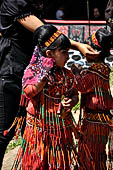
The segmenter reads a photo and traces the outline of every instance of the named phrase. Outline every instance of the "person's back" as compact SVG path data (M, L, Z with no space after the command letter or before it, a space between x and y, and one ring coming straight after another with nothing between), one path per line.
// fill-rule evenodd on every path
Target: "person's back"
M82 71L81 68L79 71L73 64L72 71L74 72L76 80L78 85L78 89L81 93L81 110L83 110L83 120L81 128L84 134L86 135L83 140L84 141L80 140L79 147L79 151L80 159L85 160L86 160L86 153L83 149L81 145L85 142L92 157L92 162L86 161L86 165L87 169L91 169L92 170L95 165L95 169L101 169L102 166L103 168L107 170L106 163L106 146L110 129L109 126L112 125L112 116L110 112L113 108L113 98L111 94L109 81L110 73L110 69L108 65L104 63L105 57L110 57L110 49L112 46L112 34L107 30L103 28L101 28L95 33L90 37L88 41L92 47L98 51L100 51L100 58L96 59L97 60L93 59L87 62L93 63L88 68ZM102 143L103 135L104 136L104 140ZM98 145L100 145L99 149Z
M78 81L79 81L78 86L79 89L84 96L86 100L84 100L84 104L86 108L86 109L94 111L96 110L101 111L108 110L112 109L112 105L111 94L109 94L110 87L109 83L110 69L108 65L104 63L105 57L110 57L110 49L112 46L112 34L107 30L103 28L100 28L99 30L90 37L89 36L88 42L93 48L99 51L100 51L100 57L97 59L88 60L88 62L92 65L88 67L90 68L84 69L81 73L82 78L78 77L80 78L77 77ZM72 68L74 72L76 74L77 74L76 69L74 70L74 64ZM104 95L100 96L99 92L100 93L102 94ZM101 102L99 97L102 97ZM96 90L97 94L95 94L95 90ZM100 92L98 90L100 87ZM97 39L96 37L98 37L98 41Z

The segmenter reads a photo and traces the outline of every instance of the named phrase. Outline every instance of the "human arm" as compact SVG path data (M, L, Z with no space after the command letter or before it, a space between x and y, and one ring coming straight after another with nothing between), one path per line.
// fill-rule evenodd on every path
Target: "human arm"
M45 24L39 19L37 17L33 15L30 15L28 16L23 19L18 19L18 22L27 29L32 32L33 32L40 26Z
M24 88L24 92L28 97L32 98L39 94L40 92L44 87L47 82L47 80L48 79L44 78L39 82L36 82L35 85L26 85Z
M11 27L15 22L19 22L22 26L31 31L34 32L35 29L44 24L41 20L34 15L36 12L36 10L34 11L31 6L30 3L25 0L17 0L15 1L9 1L5 2L5 0L2 5L1 12L3 16L6 20L4 19L4 25L6 24L5 22L9 21L8 22L9 26ZM71 47L72 49L76 49L80 51L83 55L87 57L88 56L93 57L93 58L97 56L99 54L95 54L95 52L91 51L91 47L81 43L71 40L70 39L71 43Z
M87 58L90 59L95 58L99 56L99 53L97 52L87 44L82 44L84 43L77 42L71 39L70 38L71 45L71 49L78 50ZM30 15L24 18L25 19L21 18L23 19L18 19L18 22L22 25L27 29L32 32L33 32L40 26L44 24L40 19L33 15Z
M71 45L71 49L78 50L82 53L85 57L90 59L98 57L99 53L95 51L92 47L87 44L82 44L84 43L77 42L71 39L70 38ZM25 19L21 18L23 19L18 19L18 22L22 25L27 29L32 32L33 32L40 26L45 24L40 20L40 19L33 15L30 15L24 18Z
M69 111L70 113L72 109L78 102L79 101L78 94L75 95L71 98L65 97L63 101L61 102L65 112L69 113Z
M82 71L82 67L78 64L72 64L71 69L73 73L75 76L75 77L77 84L77 89L82 93L87 93L91 91L94 87L95 83L94 82L95 75L94 74L87 71L88 70Z
M86 44L85 44L78 42L75 41L70 39L71 45L71 49L78 50L88 59L92 59L100 57L99 56L99 52L95 51L90 45Z
M70 39L71 45L71 49L78 50L87 58L91 58L91 59L95 57L98 57L99 53L94 50L93 51L93 47L92 49L90 45L89 47L89 45L78 42L75 41ZM33 32L40 26L44 24L42 21L35 16L34 15L30 15L23 19L18 19L18 22L22 25L27 29Z
M72 108L77 104L79 100L79 96L78 91L76 84L75 79L73 79L73 84L72 88L70 92L68 90L68 92L66 96L62 96L62 101L61 101L64 111L68 113L71 112Z
M37 58L38 52L37 55L33 55L31 60L30 63L26 69L24 73L23 80L22 78L24 92L25 92L27 96L31 98L39 94L40 90L41 91L48 81L49 77L50 70L53 68L54 63L54 59L52 58L47 58L38 56L38 60ZM36 48L35 51L37 50Z
M36 3L36 9L34 5L35 3L24 0L18 0L14 1L10 0L10 1L3 2L1 8L2 23L5 27L6 24L7 28L9 25L10 27L14 25L18 22L27 29L32 32L34 32L35 29L40 26L44 24L42 20L37 17L38 15L39 17L39 13L38 9L37 11L35 10L39 8L38 3Z

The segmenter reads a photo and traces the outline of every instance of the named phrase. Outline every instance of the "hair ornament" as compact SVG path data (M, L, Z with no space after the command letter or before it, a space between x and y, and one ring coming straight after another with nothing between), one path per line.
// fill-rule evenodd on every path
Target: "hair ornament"
M62 32L58 31L56 32L49 38L50 39L45 42L45 46L48 47L62 34Z
M91 38L93 43L99 47L102 48L98 43L98 41L95 34L97 34L95 33L97 32L93 33Z

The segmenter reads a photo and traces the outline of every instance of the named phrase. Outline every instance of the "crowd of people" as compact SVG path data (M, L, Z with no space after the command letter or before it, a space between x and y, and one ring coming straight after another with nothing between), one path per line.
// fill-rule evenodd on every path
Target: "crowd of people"
M79 169L102 170L107 169L106 162L106 146L109 134L112 132L112 115L110 111L113 109L113 99L110 90L109 79L110 69L104 62L105 57L109 57L111 49L113 45L113 30L112 13L113 1L109 0L105 13L106 20L112 30L109 31L104 28L100 29L89 38L87 44L80 43L72 40L67 37L54 26L44 22L42 13L44 7L41 0L17 0L13 1L6 0L2 0L0 11L0 88L0 170L2 166L3 159L7 146L16 132L17 136L19 132L21 132L22 142L14 162L12 169L29 170L37 169L42 170L66 170L64 169L70 170L73 166L75 170ZM84 70L73 65L72 66L72 72L64 67L69 58L68 49L73 49L78 50L85 56L88 61L93 63L88 69ZM81 107L79 124L76 123L71 112L73 106L77 104L79 99L78 92L81 92ZM78 151L73 139L78 139ZM83 109L83 118L81 119L82 111Z

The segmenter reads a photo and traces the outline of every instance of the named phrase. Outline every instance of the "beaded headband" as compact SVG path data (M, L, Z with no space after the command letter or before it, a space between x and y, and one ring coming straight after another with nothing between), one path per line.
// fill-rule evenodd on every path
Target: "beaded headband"
M107 21L108 23L112 23L113 22L113 18L109 18Z
M93 33L91 38L93 43L99 47L102 48L98 43L98 41L95 34L97 34L95 33L97 32Z
M57 31L49 38L50 39L45 42L45 46L48 47L59 37L62 33L63 32Z

